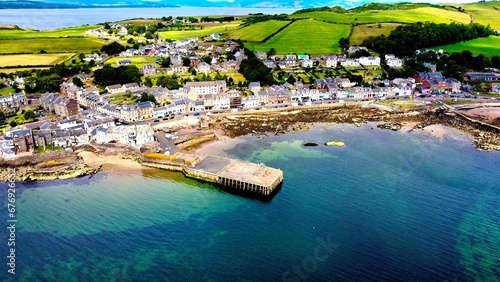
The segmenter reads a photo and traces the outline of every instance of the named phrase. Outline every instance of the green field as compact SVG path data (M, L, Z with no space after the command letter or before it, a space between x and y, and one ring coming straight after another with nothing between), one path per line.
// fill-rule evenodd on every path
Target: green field
M43 38L39 39L28 39L6 40L0 40L0 54L23 53L38 53L42 50L44 50L48 53L89 53L95 50L99 50L105 43L96 39L86 38L54 38L52 39Z
M430 7L424 7L407 10L377 10L365 11L358 13L338 13L319 11L291 15L292 18L310 18L338 23L371 23L388 22L407 23L422 22L449 23L453 21L464 23L470 23L470 16L465 13Z
M372 24L358 25L354 27L354 31L350 39L350 45L361 45L365 39L371 36L376 37L382 35L388 36L392 30L394 30L398 26L402 24L390 23L381 23L379 28L378 24Z
M40 38L53 38L73 36L83 36L86 30L94 29L99 26L84 26L59 29L48 31L24 30L0 30L0 40L11 39L17 39Z
M442 49L445 51L450 53L455 52L459 52L464 50L468 50L475 54L483 54L490 57L494 55L500 56L500 36L490 36L486 38L480 38L464 42L448 45L436 47L432 48L436 50Z
M110 64L114 66L117 66L117 62L123 60L129 60L135 65L139 68L141 68L145 64L155 64L158 58L154 57L146 56L137 56L133 57L113 57L105 61L106 64Z
M348 36L350 25L339 25L311 20L301 20L295 22L266 42L264 43L246 43L245 47L255 51L267 51L271 48L275 48L277 54L298 53L323 54L340 53L338 42L340 38Z
M74 54L68 53L70 54L33 54L11 55L0 55L0 67L15 66L21 66L44 65L53 65L61 63L71 58Z
M167 31L157 32L163 39L180 40L179 39L195 37L203 37L208 36L213 33L227 33L233 30L238 29L242 21L235 21L226 23L218 24L198 24L197 26L203 27L203 29L197 30L191 30L171 31Z
M291 22L289 21L268 20L270 21L259 22L255 24L238 29L232 31L228 33L231 37L235 39L239 39L249 41L260 41L264 40L268 36L275 32Z
M465 11L473 16L475 21L481 24L485 25L489 24L493 29L500 30L500 2L485 2L481 3L466 4L460 5L456 4L455 6L461 6Z

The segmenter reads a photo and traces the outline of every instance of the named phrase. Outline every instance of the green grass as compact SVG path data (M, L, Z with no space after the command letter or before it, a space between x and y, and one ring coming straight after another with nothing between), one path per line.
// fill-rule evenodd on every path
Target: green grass
M3 96L15 93L15 90L11 87L5 87L0 89L0 96Z
M424 22L428 21L438 23L449 23L453 21L464 23L470 23L470 16L465 13L430 7L423 7L421 8L406 10L376 10L360 12L361 13L342 13L324 12L322 11L298 14L290 16L293 18L313 18L318 20L322 20L339 23L371 23L394 22L405 23Z
M12 68L0 69L0 72L8 74L12 73L16 73L18 71L36 70L50 69L48 68L50 67L25 67L23 68Z
M289 23L289 21L285 21L269 20L270 21L260 22L255 24L231 31L229 34L232 38L244 40L249 41L262 41L268 36L275 32Z
M459 52L464 50L468 50L475 54L483 54L490 57L494 55L500 55L500 36L490 36L486 38L480 38L472 40L444 46L433 47L434 50L442 49L445 51L450 53L455 52Z
M0 40L0 52L4 54L21 53L38 53L42 50L44 50L48 53L89 53L95 50L99 50L105 43L96 39L86 38L57 38L51 39L41 38L39 39L28 39L6 40Z
M70 58L75 54L24 54L20 55L0 55L0 67L13 66L20 66L41 65L52 65L62 63Z
M47 31L27 30L0 30L0 40L13 39L19 39L42 38L53 38L73 36L83 36L86 30L94 29L98 27L96 24L91 26L84 26L65 28Z
M500 28L500 12L500 2L486 2L484 3L478 3L464 4L460 5L455 3L455 7L461 6L464 10L465 8L465 12L471 14L476 22L486 25L489 24L494 29L499 30Z
M447 99L443 100L440 100L444 103L450 105L463 104L467 104L475 102L474 100L461 100L457 99L456 101L453 99Z
M376 37L382 35L388 36L392 30L394 30L398 26L402 24L395 23L381 23L379 28L377 24L370 24L358 25L354 27L353 33L350 39L350 45L361 45L365 39L371 36Z
M173 31L169 31L157 32L163 39L168 39L177 40L185 38L198 37L203 37L208 36L213 33L228 33L236 29L238 29L242 21L234 21L226 23L218 24L198 24L198 26L202 26L204 29L196 30L187 30Z
M246 43L245 47L255 51L266 51L274 47L278 54L297 53L324 54L339 53L340 49L338 43L339 39L348 35L350 27L347 25L338 25L311 20L301 20L295 22L266 42L264 43Z
M137 56L133 57L113 57L105 61L106 64L110 64L114 66L117 66L117 62L123 60L129 60L135 65L139 68L141 68L145 64L156 64L157 59L159 58L147 56Z

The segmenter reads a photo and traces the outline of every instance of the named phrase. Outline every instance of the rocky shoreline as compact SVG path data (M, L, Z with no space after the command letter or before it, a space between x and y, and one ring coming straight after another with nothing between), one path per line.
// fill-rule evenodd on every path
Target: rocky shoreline
M431 125L441 124L464 132L474 138L473 145L478 149L491 151L500 149L500 130L491 125L470 119L458 113L449 112L446 108L438 106L422 108L417 108L401 110L381 107L377 105L363 104L365 105L348 105L326 108L305 108L300 110L294 109L279 112L277 111L220 116L210 122L210 128L221 130L228 136L232 138L245 135L279 135L294 132L308 131L310 123L332 123L336 124L349 123L358 126L362 123L379 122L379 128L397 131L411 125L409 131L421 129Z
M379 128L396 131L404 128L410 131L419 129L438 124L454 128L466 133L474 139L473 144L477 149L491 151L500 150L500 128L470 118L462 114L450 111L443 107L418 108L409 110L393 110L364 104L366 105L347 105L339 107L294 109L281 111L272 111L255 113L243 113L215 116L210 123L210 127L216 132L221 132L231 138L250 134L259 136L278 135L289 133L308 131L311 124L317 122L340 124L350 123L358 126L362 123L377 122ZM26 156L13 160L0 160L0 181L7 181L9 176L7 168L16 168L16 181L45 181L74 178L92 174L103 164L123 167L127 169L141 169L141 153L137 149L109 144L110 145L84 145L77 148L73 151L48 152L31 156ZM183 145L186 149L197 148L201 144L216 139L214 132L199 134L200 141L196 138L186 139Z

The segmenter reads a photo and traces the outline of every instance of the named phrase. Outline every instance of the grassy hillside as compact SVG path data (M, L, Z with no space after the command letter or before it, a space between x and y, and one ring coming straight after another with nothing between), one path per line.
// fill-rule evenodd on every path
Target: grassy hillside
M0 40L9 39L17 39L40 38L55 38L62 37L79 36L83 36L85 31L99 27L97 26L83 26L79 27L73 27L69 28L59 29L48 31L24 30L20 29L4 30L0 30Z
M493 29L500 30L500 2L487 2L483 3L475 3L471 4L455 5L456 7L460 6L464 9L466 13L468 13L473 16L475 22L485 25L489 24Z
M393 23L381 23L379 28L379 24L370 24L358 25L354 27L353 33L350 39L350 44L355 45L361 45L365 39L371 36L376 37L382 35L382 34L386 36L390 34L391 31L401 24Z
M338 41L343 37L347 36L350 29L350 25L338 25L312 20L300 20L295 22L273 37L264 43L246 43L245 46L250 49L256 51L267 51L271 48L275 48L278 54L297 53L323 54L338 53L340 52Z
M41 65L52 65L64 62L73 56L75 54L23 54L21 55L8 55L0 56L0 67L15 66L20 66Z
M500 36L490 36L486 38L479 38L477 39L450 45L441 46L432 48L436 50L441 49L445 50L445 51L450 53L455 52L459 52L464 50L468 50L475 54L479 54L481 53L487 56L500 55Z
M165 39L177 40L185 38L196 37L203 37L208 36L213 33L226 33L230 32L235 29L239 28L242 21L232 21L234 22L222 23L216 24L218 23L197 24L197 26L202 27L202 29L196 30L167 31L159 32L160 36Z
M86 38L59 38L49 39L44 38L40 39L28 39L6 40L0 40L0 49L2 54L23 53L38 53L42 50L44 50L48 53L89 53L95 50L99 50L104 44L103 42L96 39Z
M369 23L388 22L409 23L430 21L437 23L449 23L453 21L464 23L470 23L470 17L468 14L456 11L452 11L433 7L423 7L419 8L406 10L371 10L359 12L337 13L320 11L290 15L293 18L310 18L337 23Z
M249 41L261 41L270 35L291 22L287 21L269 20L269 21L260 22L238 29L233 30L227 34L231 36L231 37L235 39L239 39Z

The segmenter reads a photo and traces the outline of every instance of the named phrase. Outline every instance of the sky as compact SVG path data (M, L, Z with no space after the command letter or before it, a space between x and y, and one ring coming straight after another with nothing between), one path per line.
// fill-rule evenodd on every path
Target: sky
M421 2L432 3L469 3L478 1L464 0L407 0L403 1L391 0L372 1L368 0L352 0L348 1L334 0L312 0L308 1L294 0L120 0L116 1L108 0L66 0L64 4L75 4L89 6L114 6L131 5L162 6L169 5L173 6L220 7L227 6L236 7L283 8L304 8L328 6L342 6L346 8L350 8L358 6L371 2L387 3L402 2L413 2L417 3ZM14 1L17 5L23 2L61 4L61 0L0 0L0 4Z

